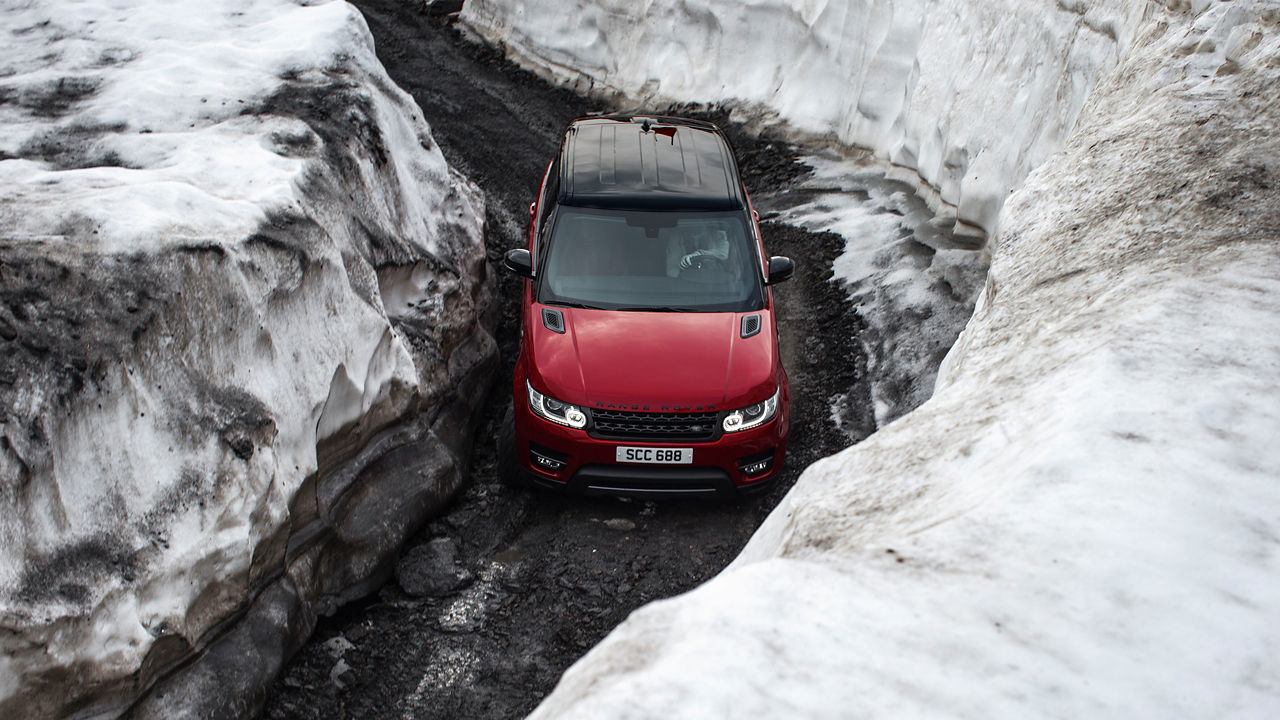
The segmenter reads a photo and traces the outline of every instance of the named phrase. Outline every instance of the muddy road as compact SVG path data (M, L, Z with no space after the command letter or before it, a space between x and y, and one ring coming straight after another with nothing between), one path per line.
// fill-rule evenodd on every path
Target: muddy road
M604 109L517 69L491 50L465 42L446 19L423 16L401 0L356 0L376 38L378 54L395 81L415 96L449 162L479 184L487 195L490 271L499 275L498 336L504 371L495 379L470 463L470 480L446 514L427 525L404 550L393 580L375 594L323 620L273 688L262 715L269 718L504 718L525 716L553 688L561 673L641 604L687 591L717 573L731 560L807 464L869 434L874 429L856 316L842 288L829 281L831 262L845 245L839 237L765 222L768 251L797 259L796 278L776 289L783 347L793 393L791 442L785 472L767 493L730 503L567 498L505 487L497 480L495 438L509 398L508 385L517 342L517 282L497 265L503 252L521 243L526 209L568 119ZM797 181L805 172L789 147L775 138L754 136L731 124L726 126L752 193L774 193ZM848 391L855 400L840 430L831 419L830 396ZM727 113L701 111L703 115L724 123Z

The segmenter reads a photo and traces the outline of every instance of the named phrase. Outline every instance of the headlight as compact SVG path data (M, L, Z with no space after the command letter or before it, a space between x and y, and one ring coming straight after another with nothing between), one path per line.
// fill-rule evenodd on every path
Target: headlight
M551 422L573 428L579 429L585 427L587 420L585 414L576 406L570 405L539 393L526 380L530 406L535 414Z
M735 432L754 428L771 420L776 414L780 391L780 386L769 399L729 413L723 421L723 428L725 432Z

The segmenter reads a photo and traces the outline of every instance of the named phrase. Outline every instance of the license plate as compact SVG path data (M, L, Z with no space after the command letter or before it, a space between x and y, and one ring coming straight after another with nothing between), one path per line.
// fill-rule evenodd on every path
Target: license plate
M616 461L622 463L669 464L693 464L693 448L667 448L633 447L620 446L616 448Z

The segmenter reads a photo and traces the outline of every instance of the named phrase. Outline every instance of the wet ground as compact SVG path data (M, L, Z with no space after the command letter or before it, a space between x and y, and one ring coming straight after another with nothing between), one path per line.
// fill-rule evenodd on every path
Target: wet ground
M726 566L806 465L871 433L874 428L858 319L844 290L830 280L832 262L845 246L840 237L768 222L762 226L769 251L797 259L797 275L776 291L782 347L793 393L791 442L786 470L767 493L733 502L580 499L509 488L498 482L494 454L497 429L509 398L505 391L516 347L517 282L509 275L501 275L498 335L506 374L497 378L472 456L470 481L448 512L418 533L397 564L396 578L375 594L321 621L312 639L276 683L262 715L269 718L504 718L525 716L553 688L561 673L631 612L647 602L688 591ZM395 81L415 96L448 160L482 187L488 197L488 250L495 274L502 252L521 243L526 209L568 119L602 108L516 69L493 51L463 41L446 19L426 17L401 0L357 0L376 38L378 54ZM806 174L791 148L776 138L755 136L728 121L726 112L684 107L682 114L700 113L725 124L752 193L777 193ZM849 393L839 428L831 416L830 399L835 392Z

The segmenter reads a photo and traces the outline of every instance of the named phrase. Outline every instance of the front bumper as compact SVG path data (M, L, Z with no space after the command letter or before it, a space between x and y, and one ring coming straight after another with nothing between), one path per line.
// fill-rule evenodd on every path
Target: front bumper
M789 407L782 401L773 420L757 428L735 433L725 433L710 441L660 441L602 439L591 435L584 429L573 429L549 422L535 415L521 397L517 396L514 415L517 462L535 485L549 489L592 495L622 495L638 497L729 497L755 492L765 488L782 468L786 449ZM692 448L692 464L670 465L617 462L617 447Z

